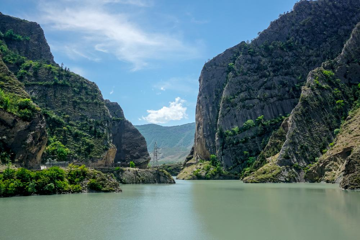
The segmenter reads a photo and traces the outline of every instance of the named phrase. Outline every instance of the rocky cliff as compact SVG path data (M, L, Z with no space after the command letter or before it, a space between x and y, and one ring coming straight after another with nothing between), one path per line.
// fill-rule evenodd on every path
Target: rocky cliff
M45 120L41 114L39 108L29 99L30 97L24 90L22 85L8 69L4 63L0 54L0 159L2 164L12 161L19 165L29 168L34 168L39 167L42 154L45 150L47 139L47 135L45 125Z
M3 36L5 34L5 41L8 48L15 53L21 56L25 57L30 60L43 61L50 64L55 64L53 57L50 51L50 48L45 38L44 33L42 29L39 24L25 20L20 19L5 15L0 12L0 30ZM21 35L17 35L16 33L21 33Z
M303 88L299 102L292 112L289 118L289 126L281 148L277 155L271 157L275 171L268 173L272 180L276 182L289 181L314 181L339 182L342 187L351 189L360 188L358 154L358 137L359 131L357 117L359 113L360 79L360 22L352 32L351 38L347 41L341 54L333 60L325 62L321 67L314 70L309 73L306 84ZM258 171L243 180L247 182L268 182Z
M121 112L117 113L103 98L101 93L96 84L72 72L66 67L57 65L54 61L42 29L38 24L0 14L0 51L6 67L18 84L19 88L7 90L8 85L4 84L0 87L12 94L20 89L27 95L23 98L30 97L42 109L37 113L39 118L38 122L45 126L44 117L46 122L46 128L49 139L44 154L38 153L37 158L38 165L39 155L44 163L47 159L88 163L99 166L108 166L113 164L114 160L128 166L130 161L138 162L138 167L145 168L149 160L149 156L144 139L138 131L124 118L121 108L117 105ZM3 69L0 74L8 74Z
M115 163L120 162L120 165L127 168L132 160L138 168L147 168L150 158L147 147L145 139L135 127L127 120L125 118L123 111L119 105L119 104L106 100L106 105L110 111L112 119L111 128L112 136L112 140L117 149L117 152L115 158Z
M245 177L254 167L258 169L266 163L266 157L257 158L267 146L267 157L281 147L285 132L281 131L271 139L278 141L268 144L273 131L277 131L282 123L296 106L300 98L301 88L307 81L308 73L326 61L334 59L340 54L354 27L360 20L360 0L346 0L338 1L320 0L318 1L301 1L296 4L291 12L282 15L250 43L243 42L219 55L205 64L199 80L200 86L196 111L196 131L193 155L188 160L210 159L210 155L215 154L226 170L233 172L240 172Z

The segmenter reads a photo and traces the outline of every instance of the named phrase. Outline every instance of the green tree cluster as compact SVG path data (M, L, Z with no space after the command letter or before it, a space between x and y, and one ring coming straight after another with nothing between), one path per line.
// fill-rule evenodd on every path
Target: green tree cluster
M10 163L2 175L0 173L0 197L9 197L18 195L25 196L36 194L44 195L64 193L78 193L83 191L85 187L95 191L114 191L116 186L107 187L109 181L103 173L89 170L84 166L79 166L70 164L68 169L65 170L58 167L53 167L40 171L31 171L24 168L12 169ZM85 182L89 180L87 185Z

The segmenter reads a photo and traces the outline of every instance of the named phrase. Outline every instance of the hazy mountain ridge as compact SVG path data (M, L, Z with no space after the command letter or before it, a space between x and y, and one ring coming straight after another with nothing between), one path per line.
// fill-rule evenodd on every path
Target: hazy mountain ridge
M166 127L154 124L139 125L135 126L145 138L147 143L148 150L152 157L155 141L160 149L159 161L164 162L176 162L183 161L193 145L193 141L195 132L195 123L186 124L177 126Z

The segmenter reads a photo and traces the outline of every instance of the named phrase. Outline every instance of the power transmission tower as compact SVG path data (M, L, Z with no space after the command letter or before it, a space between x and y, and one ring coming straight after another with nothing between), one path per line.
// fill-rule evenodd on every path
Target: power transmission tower
M156 141L154 145L153 156L153 162L154 166L158 166L158 153L159 147L158 149Z

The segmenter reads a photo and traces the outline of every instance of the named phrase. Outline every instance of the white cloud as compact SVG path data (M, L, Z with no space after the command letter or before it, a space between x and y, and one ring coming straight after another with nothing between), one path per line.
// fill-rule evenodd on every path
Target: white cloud
M185 101L179 97L177 97L174 102L170 102L168 107L165 106L158 110L147 110L148 114L148 116L144 117L142 117L142 119L148 121L146 122L157 124L161 124L166 123L170 121L179 120L188 118L188 116L186 113L187 108L182 105L186 102Z
M201 50L204 44L200 41L189 44L182 40L181 34L172 34L160 32L150 32L141 25L136 23L139 18L139 14L133 17L130 10L125 13L114 13L109 4L126 4L134 6L136 8L141 7L150 6L151 2L143 0L96 0L92 1L88 0L71 1L67 0L60 0L56 1L40 1L39 7L41 14L39 21L44 24L57 31L61 31L73 34L72 43L64 44L66 53L75 57L79 57L98 62L100 58L97 54L111 54L121 61L127 62L132 64L132 70L138 70L147 67L151 61L156 60L172 59L183 60L197 58L201 56Z

